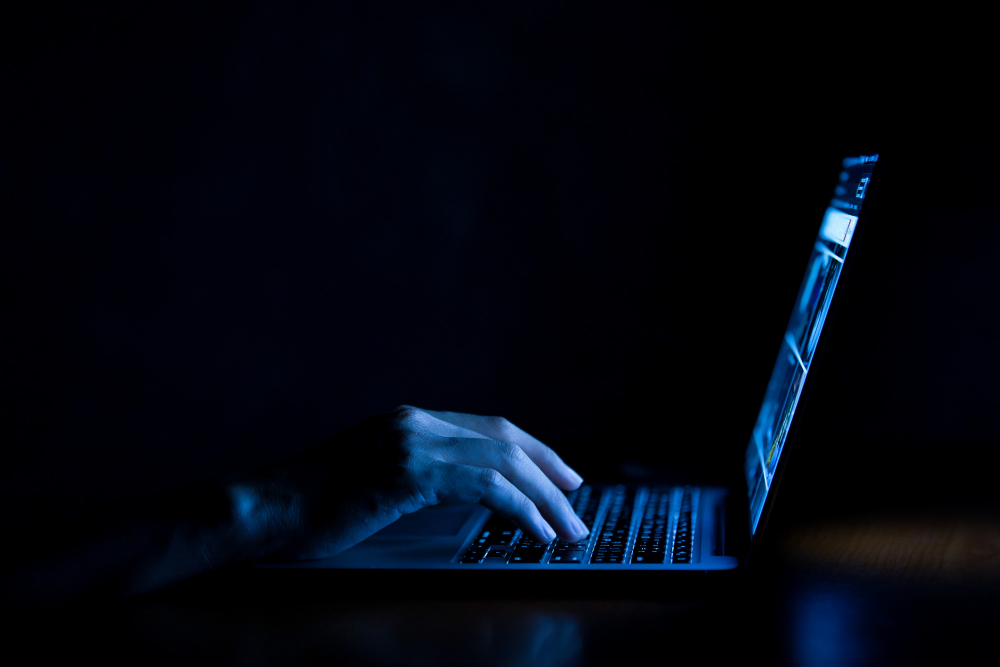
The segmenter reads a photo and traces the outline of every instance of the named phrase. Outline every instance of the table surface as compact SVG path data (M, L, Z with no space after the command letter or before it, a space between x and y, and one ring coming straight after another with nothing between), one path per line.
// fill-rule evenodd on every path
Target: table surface
M601 599L547 599L543 591L532 597L400 597L314 596L309 599L254 595L231 598L210 593L211 583L193 582L178 591L135 598L108 609L69 612L47 619L33 640L24 638L40 658L55 651L98 655L109 661L169 664L208 661L225 664L522 665L645 664L647 660L709 658L716 662L761 658L764 664L847 665L954 661L957 652L994 664L1000 614L1000 520L934 513L910 514L874 514L799 526L777 542L767 564L711 594L681 601L624 596Z

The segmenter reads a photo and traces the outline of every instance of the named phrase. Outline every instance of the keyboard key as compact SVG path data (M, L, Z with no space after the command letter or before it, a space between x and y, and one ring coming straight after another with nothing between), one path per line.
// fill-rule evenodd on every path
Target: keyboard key
M485 554L485 550L478 548L474 548L467 550L460 560L460 562L465 564L474 563L480 563Z
M480 543L491 545L510 545L513 541L516 535L516 531L506 530L501 531L484 531L481 536Z
M521 535L520 531L509 519L493 514L488 519L486 523L472 542L471 547L458 559L462 563L480 563L486 557L490 548L494 546L507 547L518 542ZM490 561L501 558L501 555L489 555ZM502 556L506 559L507 551Z
M494 513L487 521L482 530L477 540L484 540L484 544L511 544L520 531L513 522Z
M665 558L665 554L661 552L662 553L634 553L632 559L632 564L662 564Z
M510 552L506 550L491 549L486 554L483 562L506 562Z
M546 552L546 547L518 547L514 552L508 564L523 564L540 563Z
M581 563L584 555L586 551L580 550L568 550L566 551L554 552L549 562L553 564L568 564Z

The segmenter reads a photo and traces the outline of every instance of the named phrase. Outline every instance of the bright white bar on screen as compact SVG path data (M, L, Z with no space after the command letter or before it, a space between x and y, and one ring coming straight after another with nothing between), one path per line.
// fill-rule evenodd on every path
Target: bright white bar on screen
M850 215L832 207L828 207L825 214L820 234L823 238L827 239L845 247L849 247L853 234L855 230L858 217Z

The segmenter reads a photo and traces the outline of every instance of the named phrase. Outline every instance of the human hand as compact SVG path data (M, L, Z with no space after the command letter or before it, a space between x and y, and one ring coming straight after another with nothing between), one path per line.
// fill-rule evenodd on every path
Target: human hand
M269 483L251 494L272 523L277 520L285 529L279 554L294 558L322 558L343 551L404 515L438 503L480 503L515 523L532 538L544 544L557 537L571 541L582 539L588 532L561 490L571 490L580 486L582 478L569 467L550 448L504 419L402 406L392 412L369 419L287 461L269 467Z

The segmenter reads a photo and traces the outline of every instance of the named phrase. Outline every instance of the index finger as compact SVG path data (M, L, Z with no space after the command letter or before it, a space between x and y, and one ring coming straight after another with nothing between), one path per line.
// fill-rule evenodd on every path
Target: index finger
M553 450L503 417L482 416L456 412L425 410L421 408L425 412L440 420L477 433L488 439L508 442L518 445L558 488L565 490L577 489L583 481L582 477L566 464L562 460Z

